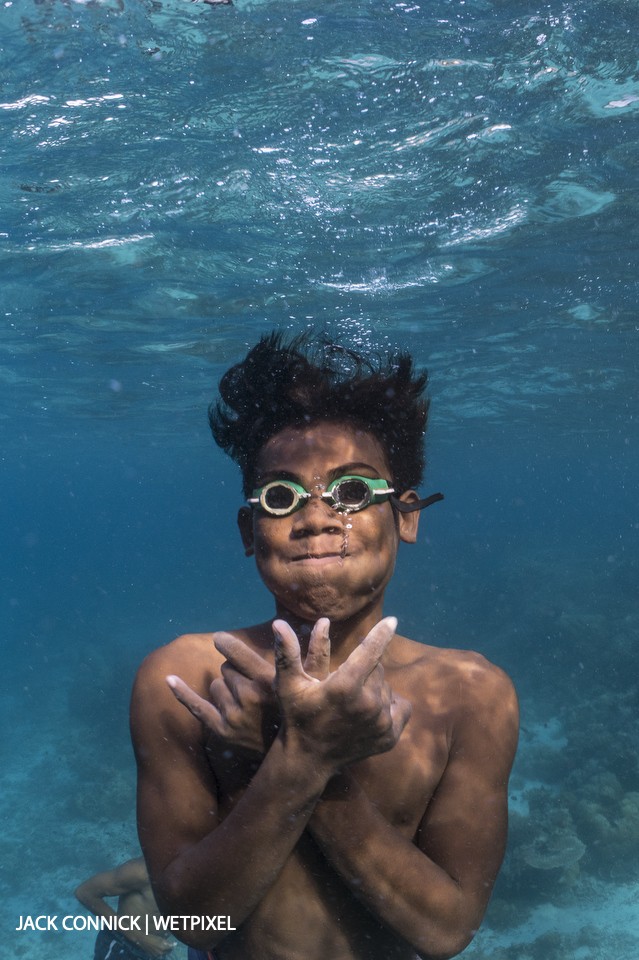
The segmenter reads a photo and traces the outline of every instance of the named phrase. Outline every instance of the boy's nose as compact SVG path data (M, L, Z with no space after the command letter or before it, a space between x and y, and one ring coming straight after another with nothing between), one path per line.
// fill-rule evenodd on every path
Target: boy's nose
M339 515L332 506L330 501L321 497L321 492L313 492L312 496L307 500L303 508L296 513L293 526L294 535L303 537L306 533L335 532L341 532L343 528Z

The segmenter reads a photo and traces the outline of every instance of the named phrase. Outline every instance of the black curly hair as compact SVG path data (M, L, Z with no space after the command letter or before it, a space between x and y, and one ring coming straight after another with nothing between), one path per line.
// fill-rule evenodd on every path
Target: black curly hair
M416 373L411 355L400 351L369 357L339 345L325 337L303 334L286 339L282 333L275 331L262 337L242 361L229 369L219 383L220 398L209 407L209 422L215 441L241 467L244 495L249 497L255 485L255 467L259 451L270 438L285 428L329 421L349 424L375 436L385 452L391 469L393 485L398 492L417 487L422 479L425 463L424 444L429 402L425 395L427 373Z

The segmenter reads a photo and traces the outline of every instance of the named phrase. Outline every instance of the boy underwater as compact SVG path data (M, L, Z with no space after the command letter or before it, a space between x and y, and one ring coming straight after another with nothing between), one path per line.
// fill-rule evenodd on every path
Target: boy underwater
M220 399L209 411L214 440L241 466L246 503L237 516L243 544L275 601L276 620L223 633L186 635L153 652L140 667L132 698L132 734L138 766L138 823L140 840L159 907L163 914L222 918L225 929L184 929L177 935L191 946L189 957L229 960L400 960L453 958L469 944L482 919L504 854L507 828L507 785L517 743L519 707L508 676L476 653L432 647L397 635L395 618L383 616L384 593L393 573L399 542L415 543L421 509L442 495L421 500L415 489L422 479L427 416L426 375L415 373L410 355L399 353L371 360L332 344L268 334L220 382Z

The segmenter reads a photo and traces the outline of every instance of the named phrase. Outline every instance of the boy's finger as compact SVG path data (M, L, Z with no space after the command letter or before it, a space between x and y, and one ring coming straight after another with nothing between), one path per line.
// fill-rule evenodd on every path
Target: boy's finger
M177 700L185 706L197 720L201 722L214 733L219 733L221 728L221 715L214 705L200 696L188 686L185 682L175 675L170 675L166 677L167 683Z
M277 680L281 681L285 675L303 675L304 671L301 662L301 653L298 639L294 631L288 623L282 620L275 620L272 625L274 640L275 663Z
M240 639L228 633L220 632L215 635L214 644L216 648L238 672L249 679L270 685L274 678L274 671L272 665L265 660Z
M355 649L340 668L360 675L363 682L367 679L379 663L385 651L396 632L397 622L396 617L386 617L377 623L369 632L362 642Z
M412 713L412 705L406 698L396 695L392 699L390 710L394 733L398 736L407 724Z
M304 663L304 669L307 674L318 680L325 680L330 674L330 638L329 634L330 622L327 618L322 618L315 623L311 634L307 654Z
M221 667L221 676L213 681L209 689L211 699L214 704L221 691L220 688L224 686L238 704L240 700L239 693L239 685L242 681L250 683L254 683L254 681L250 681L226 660Z

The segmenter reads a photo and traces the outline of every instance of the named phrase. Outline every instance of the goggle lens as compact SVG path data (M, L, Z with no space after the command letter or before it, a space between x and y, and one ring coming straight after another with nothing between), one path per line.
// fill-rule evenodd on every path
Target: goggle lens
M263 492L262 501L266 508L277 513L289 512L296 504L298 496L292 488L282 483L275 483Z
M356 510L364 507L370 502L371 494L369 487L363 480L356 478L350 478L339 482L327 491L331 496L337 508Z
M355 476L347 476L333 481L325 492L321 494L322 498L328 501L334 509L345 512L362 510L375 498L386 498L394 492L385 480L364 478ZM300 484L286 480L272 482L254 491L248 502L259 506L266 512L274 516L287 516L300 508L311 495Z

